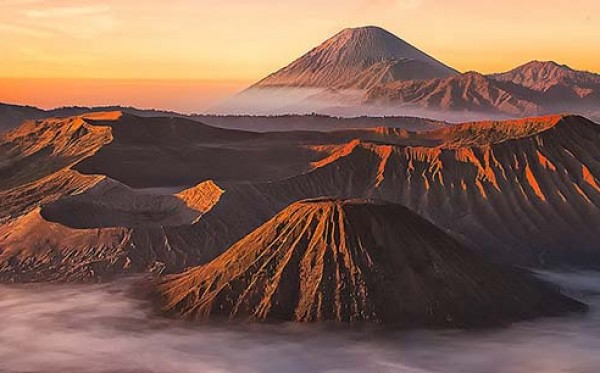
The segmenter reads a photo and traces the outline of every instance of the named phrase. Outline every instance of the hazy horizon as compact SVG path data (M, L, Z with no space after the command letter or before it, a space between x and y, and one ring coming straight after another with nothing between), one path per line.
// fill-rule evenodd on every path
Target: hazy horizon
M250 83L242 81L169 80L151 79L92 79L46 78L39 79L31 78L0 78L0 103L34 106L45 110L68 106L128 106L144 109L151 109L173 111L189 114L202 112L207 110L223 100L239 91Z
M451 3L433 0L353 0L349 1L331 0L310 4L285 1L263 0L251 3L234 0L224 2L176 0L167 3L151 0L140 7L137 2L111 0L100 3L89 1L5 0L0 18L0 35L4 42L3 58L0 62L0 101L48 108L57 106L118 104L190 112L206 110L219 101L284 66L344 28L371 25L382 27L459 71L502 72L532 60L552 60L581 70L600 71L600 49L589 47L600 32L600 24L595 17L600 11L600 3L590 0L581 0L578 7L565 0L518 2L514 0L491 4L470 0L460 0ZM95 93L86 92L92 86Z

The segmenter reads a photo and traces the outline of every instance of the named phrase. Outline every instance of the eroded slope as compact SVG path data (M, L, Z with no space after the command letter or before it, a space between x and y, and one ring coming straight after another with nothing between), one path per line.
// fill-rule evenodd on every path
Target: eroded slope
M218 222L211 226L224 237L221 247L226 247L257 227L287 205L298 200L323 196L350 198L375 198L403 204L429 219L468 245L497 260L530 265L557 265L572 264L596 266L600 264L600 163L600 129L598 125L581 117L552 117L494 124L477 123L425 135L426 140L438 143L429 146L374 143L358 141L330 149L331 155L316 163L310 172L279 181L230 188L201 224L211 225L213 219ZM237 211L231 217L229 211Z
M459 327L492 324L582 309L581 305L563 296L541 283L520 273L502 270L481 260L433 225L399 205L361 201L325 200L321 199L295 203L240 241L211 263L165 279L159 286L159 298L165 313L193 319L223 318L249 320L368 322L395 324L406 327Z
M387 128L321 133L262 134L257 143L252 134L241 132L250 140L226 139L219 130L205 138L192 136L193 127L179 133L180 122L154 120L145 131L142 119L135 119L131 132L115 143L122 133L113 129L131 122L102 118L78 122L77 118L59 125L38 124L2 143L4 183L0 191L0 272L3 280L20 281L103 279L122 272L176 272L190 266L208 262L291 203L308 198L327 196L339 198L375 198L406 205L435 223L464 244L494 260L529 265L600 265L599 248L600 201L599 130L596 124L578 116L552 116L515 121L469 123L431 132L419 133ZM185 134L183 145L201 141L200 147L234 142L242 154L269 153L269 146L302 148L307 155L299 172L292 167L282 172L295 176L279 178L282 171L273 172L269 182L222 183L201 178L189 184L197 186L175 192L133 189L119 181L100 174L84 175L72 169L84 161L96 158L99 152L106 152L98 166L111 170L140 153L171 151L170 167L141 170L141 178L130 168L126 180L146 180L144 187L157 187L147 175L179 170L178 158L185 164L187 145L177 150L177 138ZM197 164L207 165L195 177L219 168L200 157ZM261 165L264 175L281 163ZM138 139L134 130L142 128Z

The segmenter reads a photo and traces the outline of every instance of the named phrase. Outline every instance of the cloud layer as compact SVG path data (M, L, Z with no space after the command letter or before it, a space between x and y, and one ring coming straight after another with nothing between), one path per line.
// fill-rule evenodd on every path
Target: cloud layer
M199 326L153 317L146 303L129 297L130 282L101 285L63 286L54 285L0 286L0 372L12 372L147 373L151 372L210 373L295 373L318 372L438 373L453 372L471 373L592 372L600 365L600 357L597 352L600 347L600 273L550 274L544 275L566 286L578 296L584 291L593 311L587 316L552 319L514 325L509 329L478 332L450 332L442 331L389 333L373 330L324 329L305 325L243 326Z

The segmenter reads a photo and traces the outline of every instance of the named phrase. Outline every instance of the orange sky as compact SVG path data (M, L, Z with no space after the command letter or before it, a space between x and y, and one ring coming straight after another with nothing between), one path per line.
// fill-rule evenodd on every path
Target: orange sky
M0 100L48 106L79 104L125 104L188 111L202 110L218 100L288 63L342 28L372 24L381 26L446 63L462 71L473 70L484 72L503 71L533 59L554 60L579 69L600 71L600 0L477 0L309 0L297 1L275 0L102 0L0 0L0 78L19 78L0 81Z

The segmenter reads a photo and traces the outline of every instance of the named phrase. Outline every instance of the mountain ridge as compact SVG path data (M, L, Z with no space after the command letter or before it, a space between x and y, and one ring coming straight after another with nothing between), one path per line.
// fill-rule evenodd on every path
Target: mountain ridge
M200 223L210 225L211 219L224 220L231 210L237 212L227 229L228 235L240 238L288 204L297 200L328 195L344 198L375 198L405 205L436 224L468 246L496 260L530 266L555 266L567 263L595 267L600 261L597 246L600 236L595 227L600 221L600 167L593 155L600 151L594 139L600 136L600 126L583 118L570 116L555 117L527 130L518 125L516 135L511 131L485 134L495 127L493 122L477 134L477 123L463 129L473 136L462 143L444 130L417 141L402 139L398 142L373 142L357 141L331 148L328 156L314 165L314 169L304 174L268 183L230 188L223 196L220 203ZM220 247L233 243L226 239ZM524 121L515 121L516 126Z
M209 263L161 280L157 286L162 312L184 318L206 320L220 317L231 320L316 322L327 321L353 323L370 322L396 325L402 327L469 327L498 324L538 316L578 310L578 305L534 280L510 270L504 272L474 255L427 221L402 206L373 200L345 200L321 198L297 202L289 206Z
M576 70L566 65L560 64L554 61L542 61L534 60L503 73L489 74L491 78L501 81L510 81L521 86L535 90L544 92L559 84L575 85L582 84L600 84L600 74L588 71Z
M476 72L468 72L463 74L447 78L441 78L429 80L415 80L392 83L375 87L368 91L365 97L366 103L372 103L378 105L387 105L400 104L444 111L463 111L520 116L535 115L540 113L541 109L538 104L523 95L519 95L517 91L513 91L505 85L501 85L491 78Z
M532 61L504 73L484 74L473 72L460 73L408 44L401 39L378 27L370 26L343 30L283 68L265 77L217 107L215 112L245 114L301 114L314 113L344 116L371 115L409 115L454 122L489 119L508 119L567 112L591 117L600 121L600 75L593 72L579 71L552 61Z
M498 262L531 266L577 265L598 268L600 260L595 243L600 242L600 165L597 160L600 126L579 116L553 116L510 121L469 123L427 132L383 128L322 133L273 133L257 134L209 129L187 120L168 118L133 118L126 114L110 122L105 119L101 120L74 118L31 123L2 137L0 144L0 281L99 281L121 273L170 273L209 261L293 202L320 197L376 199L404 205L436 224L466 246ZM233 152L236 167L225 169L204 153L227 158ZM184 182L176 188L164 181ZM272 155L281 150L286 157Z

